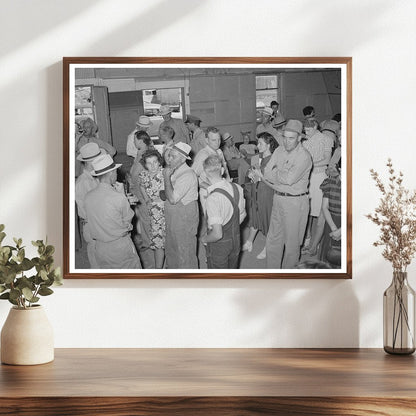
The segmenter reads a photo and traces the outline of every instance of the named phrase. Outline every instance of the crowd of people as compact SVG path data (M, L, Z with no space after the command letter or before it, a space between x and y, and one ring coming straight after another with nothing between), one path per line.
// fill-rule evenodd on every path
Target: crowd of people
M164 120L160 125L157 141L147 133L153 122L144 115L140 116L133 131L126 139L126 153L133 159L130 170L120 175L120 164L114 162L115 149L108 143L99 139L96 125L92 119L83 120L75 139L76 161L75 199L81 232L87 246L87 254L91 269L239 269L242 251L252 252L255 239L259 232L265 236L265 243L256 258L264 261L264 269L293 269L299 267L300 260L315 259L332 268L339 268L341 264L341 180L340 175L341 153L341 120L339 114L319 123L312 106L303 108L304 118L286 120L279 110L279 104L274 100L270 106L263 109L260 123L253 138L250 131L241 131L241 141L237 142L229 132L221 132L215 127L201 128L201 118L189 114L185 122L172 117L170 105L162 105L159 111ZM198 250L204 250L206 264L202 265Z

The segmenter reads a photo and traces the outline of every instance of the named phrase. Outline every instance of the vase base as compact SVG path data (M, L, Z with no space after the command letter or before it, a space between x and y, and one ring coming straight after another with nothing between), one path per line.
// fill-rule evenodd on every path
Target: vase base
M415 348L395 348L387 346L384 346L384 351L390 354L399 355L409 355L414 353L415 352Z

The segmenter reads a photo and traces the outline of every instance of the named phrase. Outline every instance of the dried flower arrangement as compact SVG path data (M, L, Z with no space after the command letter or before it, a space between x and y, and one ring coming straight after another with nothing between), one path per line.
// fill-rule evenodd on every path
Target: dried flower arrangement
M375 213L366 215L371 221L380 226L380 239L373 243L374 246L385 246L382 254L385 259L392 263L394 271L405 272L407 267L411 262L416 252L416 190L410 191L403 186L403 172L397 174L393 167L391 159L388 159L387 165L389 173L389 180L387 185L384 185L377 172L371 169L371 175L382 195L379 206L375 209Z
M377 172L371 169L371 175L382 195L379 206L375 209L375 213L367 215L369 219L380 227L380 239L373 243L374 246L384 246L383 257L393 265L393 279L391 284L383 294L384 350L392 354L412 354L416 348L414 335L415 331L415 291L408 285L406 269L411 262L416 252L416 191L410 191L403 186L403 172L397 174L393 167L392 162L389 158L387 164L389 175L388 185L384 185Z

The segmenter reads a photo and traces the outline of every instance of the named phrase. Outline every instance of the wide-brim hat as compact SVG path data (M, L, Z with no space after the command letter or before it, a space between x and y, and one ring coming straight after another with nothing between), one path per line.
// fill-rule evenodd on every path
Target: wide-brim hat
M103 149L100 149L97 143L91 142L89 142L82 146L79 151L81 153L77 156L77 160L83 162L89 162L93 160L97 157L104 153Z
M183 142L179 142L175 144L174 145L174 146L170 149L175 150L181 154L187 158L185 159L191 160L191 158L189 156L190 153L192 149L191 146Z
M279 127L285 124L286 122L285 118L280 114L278 114L274 120L273 123L273 127Z
M185 123L196 123L201 122L201 119L199 117L188 114L186 118Z
M164 115L166 115L172 112L172 111L169 105L164 105L166 104L162 105L161 105L159 110L159 114L163 116Z
M149 127L153 125L153 122L148 118L150 117L144 116L140 116L137 122L136 123L137 126L142 127Z
M226 132L226 134L225 132L222 138L223 138L223 141L226 141L233 138L233 137L230 133Z
M115 164L112 158L109 154L105 154L100 156L99 156L92 161L93 169L94 169L91 173L92 176L100 176L119 168L123 164Z
M284 125L283 131L288 131L296 133L302 136L303 124L301 121L297 120L288 120L288 121L285 126Z
M338 122L334 120L326 120L321 123L321 130L322 132L327 131L329 131L337 135L339 134L340 127Z

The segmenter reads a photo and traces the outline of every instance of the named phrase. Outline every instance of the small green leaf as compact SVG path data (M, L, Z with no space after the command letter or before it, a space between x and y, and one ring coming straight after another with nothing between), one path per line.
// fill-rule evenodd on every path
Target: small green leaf
M53 271L54 277L54 284L57 285L61 285L63 284L63 280L61 272L61 268L60 267L56 267Z
M2 283L7 284L11 284L14 280L16 276L16 273L12 272L14 271L9 271L8 273L4 275L2 279Z
M31 291L35 290L36 287L35 287L34 283L25 276L23 276L18 279L17 287L22 290L23 288L27 288L31 290Z
M7 299L7 301L10 297L10 292L5 292L7 293L3 293L0 295L0 299Z
M33 299L33 294L32 290L27 287L24 287L22 290L22 292L24 296L27 300L31 302L32 297Z
M47 247L46 245L45 254L46 256L50 256L54 254L55 250L55 249L52 245L48 245Z
M0 243L3 241L6 236L7 235L3 232L0 232Z
M9 302L13 304L14 305L19 306L18 301L14 299L9 298L9 300L8 298Z
M15 288L10 290L10 300L17 300L21 295L21 291L18 289Z
M41 287L39 291L38 290L38 294L42 296L46 296L50 295L54 293L53 290L48 287Z
M4 224L0 224L0 232L3 232L5 228L5 225Z
M3 285L0 285L0 293L2 293L6 290L8 289Z
M21 263L22 272L23 271L27 271L33 268L34 266L33 262L27 258L24 258Z
M43 269L44 270L41 270L39 274L43 281L44 279L44 281L48 280L48 276L47 272Z
M17 254L17 257L19 261L19 263L21 263L25 257L25 251L22 247L21 250L20 248Z

